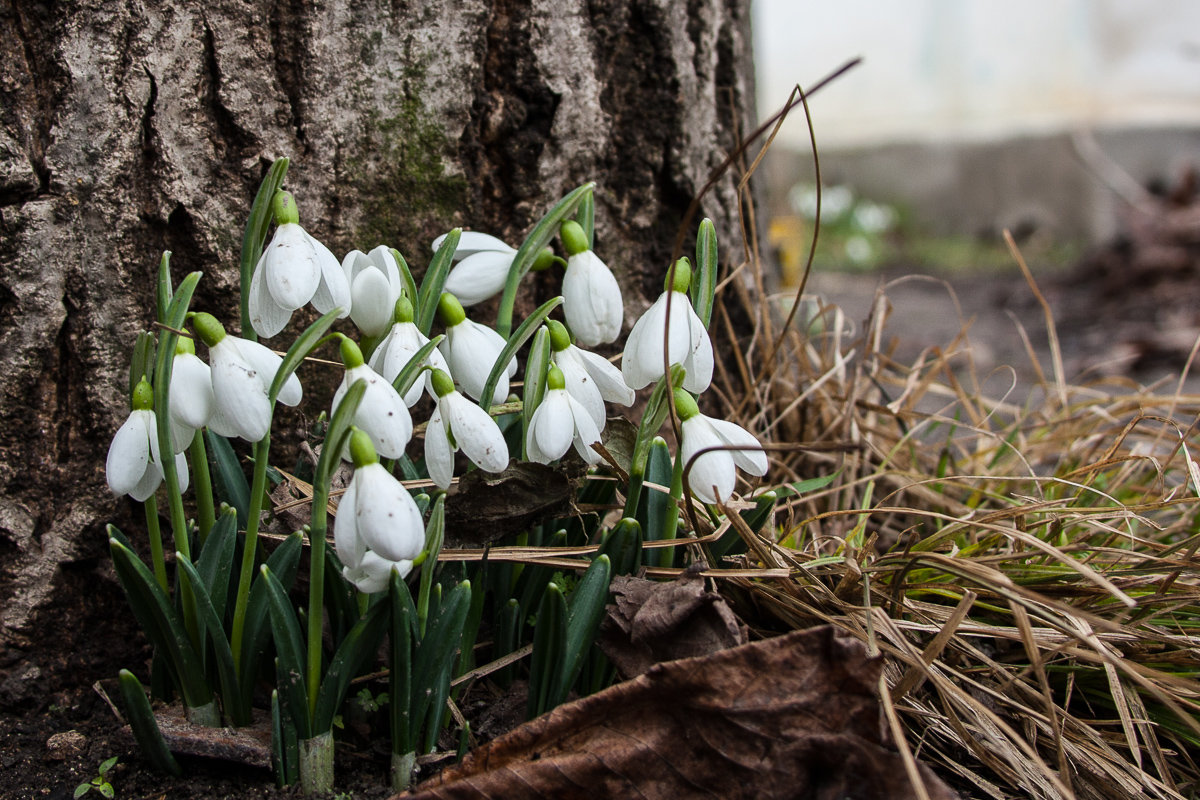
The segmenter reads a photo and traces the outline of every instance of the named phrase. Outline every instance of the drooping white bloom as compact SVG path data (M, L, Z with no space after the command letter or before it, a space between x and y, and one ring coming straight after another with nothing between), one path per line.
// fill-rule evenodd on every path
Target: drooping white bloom
M516 250L494 236L472 231L463 231L453 257L459 263L450 270L443 289L454 295L463 306L470 306L491 298L503 290ZM435 252L441 247L446 238L445 234L435 239L432 246Z
M460 448L474 464L488 472L502 472L509 462L509 451L503 435L495 421L484 409L472 402L455 389L453 380L444 372L435 369L432 373L433 385L438 396L436 408L427 426L425 434L425 460L430 477L442 490L450 487L454 470L454 453Z
M368 594L386 591L388 587L391 573L394 568L402 579L412 571L414 561L410 559L391 561L383 558L374 552L368 550L363 553L361 561L355 566L343 565L343 577L354 585L358 591Z
M490 328L467 319L461 305L452 294L444 293L439 302L439 313L446 326L446 337L439 346L456 382L468 396L480 401L488 377L506 344L504 338ZM505 371L501 374L489 403L494 404L503 403L509 392L509 379L516 373L517 364L515 356L510 359Z
M568 332L560 323L550 319L547 324L549 328L553 362L563 373L566 391L587 410L597 428L602 431L607 421L605 401L627 406L632 405L636 394L625 384L620 370L604 358L571 344Z
M163 479L163 474L157 430L157 417L152 409L153 397L149 384L143 380L134 391L133 409L112 440L106 459L106 476L109 487L117 495L127 494L137 501L145 501L154 494ZM181 452L174 457L181 492L186 490L189 478L186 457Z
M287 325L293 311L311 302L322 314L341 306L346 317L350 310L351 299L349 283L336 258L326 247L306 232L299 224L294 201L289 193L279 192L274 201L276 230L256 265L251 281L248 304L252 327L261 336L268 338L277 334Z
M199 314L192 320L197 333L208 346L214 404L209 426L212 431L226 437L237 436L252 442L260 441L269 431L273 411L269 397L269 389L282 362L280 357L261 344L227 335L220 323L208 314ZM292 373L284 383L277 399L287 405L296 406L302 398L302 388L296 375Z
M602 457L590 445L600 441L600 431L586 408L567 391L562 370L551 366L547 379L547 390L542 401L534 411L526 435L526 453L530 460L546 464L561 458L573 444L581 457L589 464L599 463Z
M681 419L680 455L685 465L691 463L688 479L689 488L696 497L706 503L722 502L729 498L735 486L737 466L750 475L763 476L769 467L765 451L754 436L736 424L699 413L695 401L682 389L675 393L676 407ZM738 449L713 450L698 456L693 463L692 457L709 447L729 447Z
M421 348L430 342L413 322L413 307L406 297L401 296L396 304L393 324L384 338L380 341L368 362L370 366L390 383L394 383L399 374ZM407 407L411 408L420 398L422 387L427 387L434 397L428 374L421 378L415 380L403 397ZM434 348L424 362L432 367L449 372L449 367L440 351Z
M391 323L394 306L403 291L399 265L391 249L382 244L367 254L357 250L352 251L343 259L342 268L350 286L351 300L350 317L361 332L369 336L378 336L385 332Z
M169 395L170 413L174 443L176 451L184 449L192 440L196 431L208 425L212 416L215 402L212 387L210 367L195 355L194 341L185 337L179 337L173 362Z
M587 238L580 226L572 220L562 226L563 242L570 254L563 282L563 309L568 324L579 343L589 346L615 341L620 334L624 310L620 287L609 268L588 246Z
M370 444L370 438L359 430L351 434L350 448L356 468L349 485L340 499L334 525L335 548L343 565L343 576L355 584L360 591L371 593L385 589L392 567L399 569L402 577L407 575L424 545L425 535L421 513L404 486L379 464L377 455Z
M331 415L335 414L350 387L358 380L366 381L366 388L353 418L354 425L370 437L374 449L378 454L388 458L398 458L404 454L406 446L412 435L412 423L408 408L389 381L363 362L360 350L350 339L343 339L341 348L342 356L346 369L343 379L333 397ZM348 441L342 453L342 459L350 460L350 449Z
M690 268L686 267L686 259L681 259L676 268L675 290L664 292L635 324L627 340L622 362L622 372L626 385L635 390L640 389L664 376L664 341L666 341L668 365L682 365L686 372L683 387L693 393L703 392L711 383L714 361L712 345L703 323L695 312L685 291L690 280Z

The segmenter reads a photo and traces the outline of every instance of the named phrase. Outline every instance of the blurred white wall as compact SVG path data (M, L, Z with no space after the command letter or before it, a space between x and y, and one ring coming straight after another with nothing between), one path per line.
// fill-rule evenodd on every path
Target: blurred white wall
M813 82L854 55L865 62L820 93L812 103L816 132L823 147L856 146L902 141L985 139L1095 127L1173 125L1200 125L1200 1L1186 0L853 0L818 3L799 0L753 0L760 117L766 118L782 105L796 81ZM784 142L807 148L807 131L798 114L782 131Z

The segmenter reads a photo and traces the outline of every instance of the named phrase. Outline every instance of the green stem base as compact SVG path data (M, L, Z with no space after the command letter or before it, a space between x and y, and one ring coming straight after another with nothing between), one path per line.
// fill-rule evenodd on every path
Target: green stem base
M328 731L312 738L299 741L299 768L301 788L306 795L330 794L333 790L334 776L334 741L332 731Z
M221 727L221 721L220 713L215 699L202 706L192 707L185 707L185 714L186 718L191 724L207 727Z
M403 754L393 753L391 757L391 789L395 792L401 792L407 790L411 784L416 765L416 751Z

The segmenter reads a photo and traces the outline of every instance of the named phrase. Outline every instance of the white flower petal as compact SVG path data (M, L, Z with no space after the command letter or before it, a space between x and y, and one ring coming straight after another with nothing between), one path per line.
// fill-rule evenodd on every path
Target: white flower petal
M400 577L405 577L411 572L413 565L411 560L390 561L372 552L368 551L357 568L343 567L343 576L346 580L354 584L358 591L368 594L372 594L384 591L388 588L391 573L393 569L398 570Z
M189 474L188 463L186 455L182 452L175 455L177 480L180 492L186 492L189 485Z
M451 431L458 446L470 460L482 469L489 472L501 472L508 466L509 454L505 439L494 419L483 409L454 391L442 399L445 405Z
M377 462L356 469L353 481L357 483L354 510L359 536L368 549L391 561L416 558L425 543L424 527L420 512L412 498L402 485Z
M282 358L262 344L242 339L234 339L237 350L245 361L257 374L262 386L264 394L268 392L282 363ZM284 383L278 395L278 401L290 406L296 406L302 399L302 387L294 371Z
M358 380L366 380L367 386L354 417L354 424L369 435L377 453L384 458L398 458L404 454L406 446L412 435L412 425L407 406L391 384L367 365L362 365L347 371L334 399L331 415L336 411L346 391ZM350 460L348 441L342 453L342 459Z
M170 385L170 410L173 418L193 429L199 429L206 426L212 414L214 402L210 367L193 353L182 353L175 356L173 363Z
M444 291L452 293L464 307L480 303L503 291L514 252L483 251L468 256L451 270L445 282Z
M596 464L603 460L599 453L590 446L601 441L600 429L596 426L587 410L573 398L568 395L568 406L574 430L573 442L578 453L588 464Z
M711 451L699 456L691 465L688 477L689 488L702 502L711 503L727 499L732 493L736 478L734 460L727 451ZM706 417L699 414L681 423L682 440L680 454L686 469L695 454L709 447L720 447L724 443Z
M757 438L741 427L731 422L722 419L709 417L709 422L718 436L728 445L745 447L753 449L728 451L732 457L736 465L749 474L756 476L763 476L768 471L768 457Z
M634 404L635 392L625 384L619 369L606 359L594 353L572 345L566 348L579 358L589 373L604 400L626 406Z
M506 252L512 254L517 251L498 238L488 234L474 231L462 231L454 256L455 260L466 258L478 252L489 251ZM437 237L431 245L434 252L438 250L447 237L447 233Z
M585 345L591 346L613 341L619 336L623 317L623 305L619 284L607 266L593 251L587 250L570 257L563 282L564 312L567 322L578 341Z
M271 420L271 409L266 390L258 369L247 360L233 337L227 336L210 349L210 364L216 412L214 416L217 429L230 432L249 441L259 441L268 433ZM249 345L245 340L235 340Z
M575 433L575 425L571 413L570 396L565 389L551 389L546 394L542 402L533 413L527 439L527 448L530 452L530 458L541 463L547 463L561 458L571 446ZM591 421L585 408L576 404L584 415ZM528 448L533 443L536 447Z
M393 323L386 337L381 341L368 362L370 366L392 384L398 375L408 364L417 351L429 341L412 322ZM404 396L405 405L410 408L419 400L422 389L428 386L429 380L427 376L415 381ZM449 373L450 370L441 352L435 348L430 354L425 363Z
M339 319L349 316L352 302L350 284L336 256L321 242L310 236L320 271L320 281L310 303L321 313L325 314L337 307L343 308L343 313L339 314Z
M253 273L248 300L248 309L252 327L257 334L264 338L273 337L283 330L290 320L292 311L279 305L268 290L265 270L266 253L264 253Z
M293 223L286 223L278 227L271 241L266 248L260 265L263 269L266 286L275 302L285 309L292 310L302 307L311 300L320 282L320 268L317 262L317 254L308 235L300 225Z
M370 260L386 277L393 306L403 290L403 285L398 262L390 247L386 245L379 245L367 254Z
M454 469L454 452L450 444L441 414L444 398L439 400L438 405L427 425L425 433L425 456L426 468L431 479L443 490L448 489L452 482Z
M446 338L440 346L450 367L450 372L465 394L479 401L491 370L505 344L503 338L493 330L465 318L462 322L447 329ZM509 363L509 370L502 374L491 399L492 404L503 403L509 392L509 377L515 370L515 358Z
M709 336L701 321L688 300L686 304L686 311L691 340L689 353L684 363L686 372L683 388L692 393L699 394L706 390L711 383L714 366L714 354Z
M339 500L337 513L334 522L334 540L337 556L347 568L356 568L361 564L366 547L358 535L356 516L354 512L357 492L357 483L352 479Z
M625 382L632 390L638 390L650 384L662 375L661 354L662 333L665 326L666 311L663 294L651 306L635 323L628 337L622 359L621 371Z
M395 303L399 295L393 296L386 276L379 269L367 269L358 273L351 283L351 318L357 327L367 336L376 336L384 332L392 321Z
M579 355L584 352L572 345L553 354L554 362L563 373L566 391L586 409L596 426L602 429L606 422L606 411L604 405L604 399L585 362Z
M139 490L146 477L150 463L150 453L149 438L153 431L154 412L146 410L136 410L131 412L112 439L106 461L106 478L111 491L118 495L132 494L136 491L140 495L133 498L140 501L148 498L153 493L161 479L161 472L147 494Z

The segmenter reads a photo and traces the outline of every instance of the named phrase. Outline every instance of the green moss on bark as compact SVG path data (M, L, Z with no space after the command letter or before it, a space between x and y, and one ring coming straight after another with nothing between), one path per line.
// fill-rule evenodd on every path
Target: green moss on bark
M435 232L444 232L463 209L468 194L465 179L460 175L448 174L447 162L455 151L456 145L427 111L421 97L423 85L421 71L414 69L404 81L405 87L393 94L383 110L372 111L365 119L356 157L347 164L356 195L362 202L362 221L354 232L354 240L361 247L384 243L400 248L404 253L416 253L415 246L427 247Z

